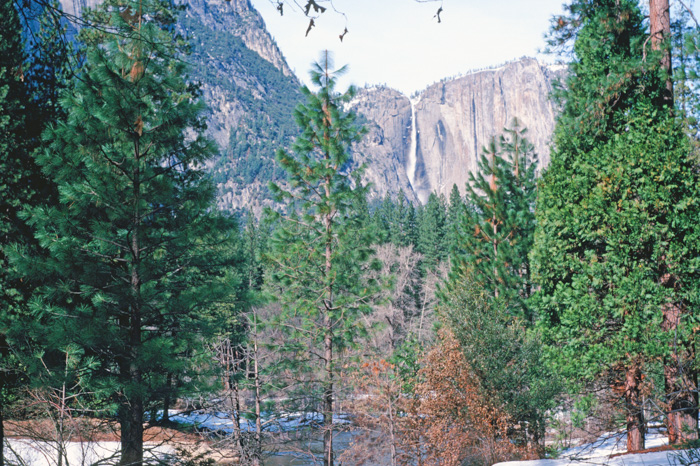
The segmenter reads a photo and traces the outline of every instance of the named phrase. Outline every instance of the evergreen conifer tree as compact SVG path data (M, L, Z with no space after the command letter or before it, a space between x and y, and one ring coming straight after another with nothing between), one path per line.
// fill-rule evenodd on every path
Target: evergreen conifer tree
M24 181L26 172L23 168L28 154L23 149L21 141L21 129L26 122L23 105L26 100L20 78L23 62L23 56L19 18L11 0L3 0L0 4L0 169L2 173L2 182L0 182L0 244L4 247L10 241L16 241L19 228L16 215L24 200L29 197ZM7 336L7 327L16 315L21 297L16 293L14 284L7 275L7 264L4 252L0 252L0 464L4 464L4 444L3 415L10 388L17 379Z
M467 201L470 207L462 210L462 216L454 234L458 236L454 260L455 265L463 262L472 272L473 278L480 282L491 296L503 300L514 314L530 322L530 316L525 303L531 292L528 254L531 248L534 231L534 208L536 192L535 175L536 165L532 145L524 137L526 132L515 119L498 141L494 138L479 160L477 173L470 175L470 183L467 187Z
M34 35L29 34L28 26L23 27L15 2L3 0L0 4L0 170L2 174L0 185L0 356L0 448L0 463L2 463L2 416L3 408L11 393L16 397L17 389L26 384L27 380L18 369L23 366L17 362L18 341L12 339L11 329L22 326L28 319L26 305L31 289L26 280L13 274L6 255L9 243L20 243L28 247L36 246L26 222L17 215L24 207L55 202L55 187L42 174L31 154L40 144L40 134L47 124L61 118L61 114L48 101L47 96L65 84L64 75L66 54L61 52L38 56L31 47L26 46L25 37L32 37L43 47L51 48L52 41L47 38L43 28ZM42 26L46 24L46 18L42 17ZM40 69L42 80L36 77Z
M272 183L271 187L280 199L291 201L292 213L286 216L272 238L270 258L272 264L269 282L278 295L282 308L281 323L289 333L287 348L297 359L296 372L313 371L321 380L312 380L304 389L307 394L312 392L311 387L320 385L322 403L324 435L324 450L323 465L333 465L333 421L339 372L338 361L346 347L363 334L360 316L369 311L369 299L373 288L366 275L370 261L372 238L367 237L367 230L358 221L361 217L357 211L358 198L366 195L366 189L360 185L358 173L346 173L350 145L358 140L363 132L354 127L355 115L343 112L343 106L353 96L352 89L342 95L335 91L336 77L344 70L332 71L333 64L329 52L325 52L311 70L311 78L318 91L314 93L305 87L301 89L307 98L307 103L298 107L294 115L303 133L292 146L296 157L281 149L276 158L288 173L290 185L289 191Z
M424 271L432 270L436 270L438 264L447 258L447 250L445 238L446 220L446 202L444 196L439 196L435 193L431 193L428 198L426 205L421 208L420 220L418 222L418 241L417 248L419 252L423 254L422 267Z
M697 320L689 310L696 306L699 245L697 228L698 208L698 176L689 157L690 150L680 128L661 103L665 102L666 77L657 60L644 56L648 34L636 0L603 0L594 2L575 1L567 7L569 14L555 20L551 41L562 44L573 39L574 57L565 88L559 92L565 103L556 126L551 163L543 177L539 193L533 262L541 292L536 294L536 305L550 350L549 358L573 385L607 377L624 398L629 452L644 448L645 423L642 407L643 375L650 361L667 358L678 349L686 365L693 359L691 328ZM686 378L671 391L669 433L676 413L688 415L685 428L692 439L697 431L697 401L692 366L676 367ZM673 326L668 316L677 317Z
M36 256L19 244L12 253L13 262L37 289L30 304L35 324L27 331L43 344L44 362L61 364L53 355L62 353L66 344L74 345L95 363L90 366L91 389L106 410L116 411L121 433L121 464L142 465L144 412L164 397L177 396L177 390L193 389L198 380L197 359L202 356L201 346L214 320L213 303L222 304L240 289L241 278L230 268L237 258L235 222L213 213L213 186L199 169L212 153L212 143L202 136L201 104L197 89L185 81L185 67L171 26L176 18L170 2L158 0L104 2L92 18L104 26L80 32L86 48L86 61L74 87L62 95L61 105L69 117L43 134L47 147L38 153L37 161L45 173L58 187L59 205L28 208L24 214L45 254ZM170 383L172 373L180 376L178 387Z
M446 228L447 244L448 253L453 254L458 246L459 240L459 230L458 225L464 214L465 205L458 188L456 184L453 184L449 198L449 203L447 213Z

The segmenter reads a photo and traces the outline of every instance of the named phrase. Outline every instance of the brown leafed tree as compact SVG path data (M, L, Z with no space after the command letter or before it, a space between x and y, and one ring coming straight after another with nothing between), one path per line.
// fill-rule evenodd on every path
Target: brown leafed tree
M427 355L421 374L423 382L418 385L417 394L420 400L419 417L423 425L423 433L427 455L426 464L437 464L448 466L466 464L493 464L500 461L520 459L536 456L525 448L512 443L508 432L513 427L511 421L501 408L491 402L493 398L484 393L477 378L473 374L464 357L457 340L449 331L443 329L439 332L438 343Z

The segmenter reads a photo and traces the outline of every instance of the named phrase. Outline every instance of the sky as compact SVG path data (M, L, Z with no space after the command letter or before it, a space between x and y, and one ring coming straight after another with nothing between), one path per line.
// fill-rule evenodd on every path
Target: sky
M307 0L285 0L283 17L276 8L278 0L251 0L254 6L262 15L269 30L296 75L308 84L308 72L311 63L317 60L321 51L327 49L334 53L336 66L348 65L349 71L339 84L342 89L351 83L357 86L383 84L409 95L445 78L465 74L472 70L490 68L524 56L535 57L545 62L554 63L557 57L540 53L546 47L544 36L549 27L550 18L563 12L561 0L317 0L318 4L329 8L316 18L314 28L305 36L309 21L302 13ZM348 32L341 43L339 36L347 26ZM440 24L435 15L441 6ZM693 9L700 18L697 4Z
M562 12L562 0L446 0L441 1L411 0L333 0L334 11L329 2L316 2L329 8L315 20L316 26L305 36L309 21L303 14L301 6L306 4L305 0L287 0L284 5L284 17L276 9L277 0L252 0L254 7L263 15L268 31L272 34L290 66L302 80L306 80L310 64L318 58L320 51L327 49L333 52L337 66L348 65L349 71L340 84L341 88L350 83L360 86L367 84L384 84L408 94L418 91L443 78L463 74L471 70L492 67L523 56L534 56L551 61L555 58L538 55L538 51L545 47L544 34L548 28L550 16ZM347 26L348 32L341 43L338 37ZM435 15L442 5L439 24Z

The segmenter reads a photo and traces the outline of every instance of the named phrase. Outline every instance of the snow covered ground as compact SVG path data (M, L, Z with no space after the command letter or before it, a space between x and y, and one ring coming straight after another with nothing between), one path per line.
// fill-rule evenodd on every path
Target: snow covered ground
M643 466L682 465L677 456L683 453L677 450L618 456L612 456L626 451L626 434L609 433L600 437L597 441L565 450L560 454L558 459L507 462L499 463L494 466L553 466L576 465ZM24 439L8 439L6 445L6 453L13 463L22 466L53 466L57 464L57 445L43 442L34 442ZM114 456L119 450L119 442L69 442L67 446L66 464L70 466L79 465L89 465ZM181 413L173 410L170 414L173 421L196 426L201 429L223 432L233 432L232 419L225 413L205 413L201 412ZM266 420L268 431L289 431L320 423L323 417L318 413L289 413L284 416ZM667 445L667 437L658 429L650 429L646 437L646 448L652 448ZM165 459L174 453L172 448L165 446L155 446L148 449L146 457ZM249 431L254 430L255 424L241 419L242 429ZM351 422L344 416L339 415L333 422L340 424Z
M58 452L56 444L20 439L6 439L5 450L6 460L11 464L23 466L53 466L57 464ZM63 465L74 466L92 465L100 460L104 461L109 458L114 458L120 447L120 442L66 442L66 454L63 460ZM151 446L145 445L144 458L157 458L164 459L174 453L172 448L165 446Z
M6 440L6 457L10 464L21 466L55 466L58 462L58 445L54 443L12 438ZM108 459L115 458L120 448L119 442L99 441L101 442L69 442L65 443L66 453L62 464L69 466L79 466L92 465L100 460L104 464L113 464ZM171 421L195 426L199 429L233 434L233 421L228 413L214 412L181 412L173 410L169 412ZM321 413L287 413L264 418L264 429L271 432L286 432L321 424L323 418ZM163 446L146 446L145 459L152 458L164 459L175 453L174 448ZM255 423L241 418L241 427L243 431L254 431ZM334 424L346 424L351 423L345 414L334 415Z
M626 434L607 433L592 443L567 449L560 454L558 459L549 459L529 461L516 461L499 463L494 466L543 466L584 465L633 466L675 465L680 464L676 458L682 453L677 450L617 456L612 458L612 455L626 452ZM652 448L667 445L667 437L658 429L650 429L646 436L646 448Z

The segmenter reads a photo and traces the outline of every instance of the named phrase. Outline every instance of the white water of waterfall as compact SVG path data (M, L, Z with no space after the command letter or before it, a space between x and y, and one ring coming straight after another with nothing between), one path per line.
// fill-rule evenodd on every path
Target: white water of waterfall
M410 101L411 107L411 141L408 156L406 162L406 171L409 182L413 190L417 195L415 177L417 158L417 129L415 111L415 102L412 98Z

